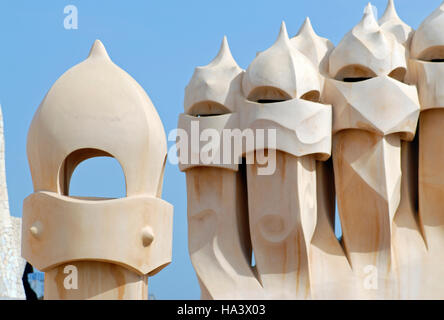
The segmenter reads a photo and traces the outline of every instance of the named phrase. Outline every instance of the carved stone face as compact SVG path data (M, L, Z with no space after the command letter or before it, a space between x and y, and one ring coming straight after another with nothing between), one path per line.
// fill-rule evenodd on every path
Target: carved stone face
M233 268L242 275L241 286L250 289L249 296L261 295L262 289L253 272L249 260L251 254L244 255L255 245L258 261L264 257L262 253L269 245L280 246L288 243L289 247L297 246L301 257L305 256L304 245L312 237L316 224L316 200L307 195L316 193L315 162L329 158L331 149L331 106L320 102L323 80L318 69L321 64L325 66L325 56L333 46L328 40L318 37L307 22L297 37L290 40L284 24L276 41L270 48L258 54L246 71L241 70L230 55L225 38L218 56L209 65L197 68L185 92L185 113L180 115L179 127L188 133L188 137L192 136L191 123L199 123L200 132L207 128L221 133L223 129L236 130L247 136L251 133L254 144L243 144L237 156L246 158L247 167L199 163L193 166L180 162L180 170L187 172L189 247L193 263L201 280L213 294L218 291L205 276L212 272L217 272L230 274L224 285L230 284L237 277ZM257 159L260 152L276 155L273 171L263 179L257 179L266 165L262 165ZM268 132L264 142L258 139L258 130L275 132L275 144L271 145ZM278 262L271 268L299 268ZM281 201L270 200L274 193L277 198L285 194ZM269 195L264 194L263 187L273 190ZM206 262L205 269L214 271L203 272L202 260ZM280 260L281 250L276 250L277 260ZM290 265L298 259L288 258ZM248 159L251 154L255 161L250 163ZM297 283L288 280L290 287ZM282 185L283 177L288 183ZM202 151L202 144L196 148ZM289 177L297 177L297 182Z
M333 148L332 148L336 195L343 234L343 240L354 269L360 271L371 262L381 268L392 259L389 252L391 227L401 199L401 139L409 141L414 138L420 110L416 87L405 83L407 71L407 51L405 46L409 38L409 29L390 15L390 7L381 22L377 23L370 5L366 9L362 21L351 30L331 53L329 63L329 72L330 78L326 80L323 99L333 105ZM384 276L378 280L382 286Z
M422 110L444 107L444 95L442 89L444 85L444 36L442 31L444 27L444 4L441 4L429 17L425 19L413 36L411 46L411 53L410 66L412 70L412 76L416 81Z
M243 95L239 100L238 105L241 128L261 129L276 129L276 150L282 151L298 157L314 154L321 160L325 160L330 156L331 120L331 107L321 103L320 98L323 85L323 78L318 70L324 59L321 55L326 55L331 46L327 39L318 38L307 21L296 38L289 40L284 23L276 41L270 48L258 54L244 74L242 83ZM297 48L305 49L312 44L312 51L301 52ZM253 152L247 148L246 152Z
M104 261L119 264L142 274L155 273L171 261L172 206L160 199L166 155L166 139L164 129L156 110L145 92L133 78L112 62L101 42L96 40L87 59L69 70L56 81L37 110L28 133L27 150L35 192L25 199L23 213L23 256L39 269L45 271L67 261ZM81 161L98 156L116 157L123 169L127 188L126 197L118 199L90 198L71 198L68 191L69 181L74 170ZM158 236L164 234L162 241Z
M295 48L288 37L285 25L283 25L277 40L270 48L258 54L248 68L243 78L242 87L244 96L250 101L263 103L294 99L302 99L314 101L319 101L321 83L319 74L315 67L310 60Z
M270 48L258 54L245 72L238 67L229 50L226 38L224 38L220 51L214 60L206 66L196 68L192 78L185 91L184 113L179 117L179 128L187 132L191 140L188 144L196 142L193 137L192 124L199 124L199 137L206 128L217 132L219 137L223 138L223 129L253 132L254 141L252 145L242 144L242 150L234 150L231 159L238 159L252 153L256 149L277 149L298 156L315 154L317 159L324 160L330 156L331 140L331 107L319 102L324 81L317 68L325 61L324 56L332 49L332 44L326 39L318 37L307 21L298 36L290 40L283 23L277 40ZM191 157L202 150L206 142L199 141L197 146L180 159L181 170L201 165L237 170L237 164L210 164L200 162L190 165ZM276 144L271 145L268 139L262 143L255 134L257 129L261 130L276 129ZM222 150L215 157L221 163ZM220 139L219 147L225 142ZM306 48L312 44L311 51ZM296 47L306 51L301 52ZM184 163L185 157L188 163Z
M403 138L407 140L413 139L416 128L417 118L419 114L419 103L416 88L405 83L407 70L406 57L406 50L402 43L398 42L398 37L388 30L394 30L394 22L390 20L391 28L387 27L387 21L381 27L374 17L368 6L364 16L359 24L350 31L333 51L330 57L330 78L326 82L323 98L334 106L333 134L344 129L357 129L366 130L382 136L394 133L401 133ZM401 39L407 41L406 36Z
M166 156L166 139L164 129L159 117L149 97L136 81L124 71L112 62L101 42L96 41L87 59L69 70L56 81L45 97L34 117L28 133L27 151L35 190L42 190L66 194L65 185L76 165L89 158L99 156L111 156L118 160L125 174L128 196L146 194L157 196L161 189L163 168ZM68 175L64 170L66 165L74 166Z
M192 116L203 115L217 115L235 112L235 96L239 94L241 83L241 78L243 70L237 65L231 54L226 37L224 37L219 53L211 63L205 66L196 68L191 80L185 90L185 98L184 105L185 113Z
M444 60L444 33L438 34L444 27L437 27L434 31L443 41L423 44L413 36L413 30L400 19L395 11L393 1L389 0L386 12L378 22L368 6L361 22L348 33L336 49L327 39L317 37L308 19L296 37L289 40L284 23L277 41L268 49L258 54L246 71L241 71L233 61L231 55L219 56L209 66L197 69L186 91L185 114L180 114L179 127L188 132L190 119L200 122L201 128L211 128L218 132L226 128L262 130L272 129L276 131L276 171L270 175L260 175L258 161L234 167L199 164L192 166L180 164L187 177L189 244L191 258L200 282L203 297L248 299L252 297L288 299L326 298L377 299L422 296L417 289L422 287L429 291L435 287L434 268L442 264L425 260L427 254L440 261L442 256L431 252L428 240L419 229L429 223L431 238L443 239L437 227L439 199L436 189L442 166L441 158L436 156L443 148L440 143L426 144L432 152L419 151L433 156L415 159L417 142L409 143L415 135L420 109L417 88L410 83L416 72L423 83L419 84L422 103L431 107L444 104L444 96L439 95L444 69L433 60ZM425 150L420 138L431 141L438 135L443 115L438 117L434 110L421 115L421 123L427 114L433 125L422 126L418 144ZM342 230L342 238L339 242L334 235L335 196ZM429 188L423 187L426 201L419 201L421 219L416 218L416 188L421 189L421 184L427 184ZM242 156L273 150L268 144L242 150ZM411 42L424 49L413 49L413 60L418 66L408 65ZM437 171L426 170L417 180L416 162ZM431 285L422 283L426 278L431 279ZM255 265L250 265L253 250ZM332 161L323 162L332 153Z

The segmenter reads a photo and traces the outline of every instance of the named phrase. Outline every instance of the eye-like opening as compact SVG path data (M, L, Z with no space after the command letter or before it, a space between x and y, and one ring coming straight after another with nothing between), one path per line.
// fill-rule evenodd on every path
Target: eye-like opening
M285 101L292 99L292 97L284 91L278 88L269 86L256 87L248 96L247 99L254 102L266 104L267 103L273 103Z
M209 101L202 101L197 103L192 106L188 112L188 114L194 116L199 117L212 116L226 114L231 112L228 108L224 106L224 105L217 102L208 100Z
M335 77L335 79L340 81L347 82L358 82L367 80L376 77L376 75L371 69L361 65L348 65L339 70Z
M93 200L103 200L126 197L126 186L125 175L119 162L110 154L104 151L92 148L84 148L75 151L68 155L61 166L58 174L59 188L61 194L75 198Z
M419 57L419 60L424 60L422 61L441 63L439 62L444 62L444 46L435 46L427 49L422 52Z
M402 67L398 67L390 72L388 76L401 82L404 82L406 74L406 68Z
M300 98L301 99L313 102L320 102L320 92L317 90L311 90L302 95Z
M265 99L261 99L256 102L258 103L265 104L276 103L285 101L287 100L281 100Z

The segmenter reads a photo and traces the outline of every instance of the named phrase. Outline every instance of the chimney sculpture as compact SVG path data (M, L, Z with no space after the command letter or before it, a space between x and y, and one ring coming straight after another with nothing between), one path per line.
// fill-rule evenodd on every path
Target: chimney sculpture
M316 160L328 160L331 144L331 107L319 103L322 80L311 60L293 46L283 23L278 38L272 47L258 55L246 72L242 71L233 60L225 40L216 59L206 67L197 68L185 92L185 114L180 115L178 127L188 134L178 138L181 170L186 172L187 180L189 235L189 248L192 261L199 279L204 299L290 299L311 298L307 249L316 225ZM220 139L211 161L207 161L207 144L197 144L193 135L193 124L200 129L198 138L207 135L205 129L216 130ZM314 59L319 58L316 51L307 52ZM255 257L256 265L251 267L252 249ZM184 137L191 137L190 143L183 144ZM326 44L327 52L332 44ZM309 47L302 41L301 46ZM308 23L305 28L311 28Z
M185 148L179 148L180 169L186 173L187 187L189 251L201 287L202 299L258 299L262 297L261 287L250 264L251 254L251 244L249 240L248 211L246 200L247 194L245 176L245 168L239 167L239 154L232 153L230 158L224 162L222 156L235 150L222 149L224 141L217 143L222 151L210 156L203 149L205 145L199 138L214 129L221 140L223 136L223 130L238 127L237 100L241 92L241 78L244 71L235 62L231 54L226 37L224 37L219 53L209 65L196 68L193 76L185 91L185 113L180 115L178 127L188 134L179 138L178 144L186 142ZM193 135L193 128L198 133Z
M317 206L316 202L317 184L316 160L323 161L329 158L331 145L331 106L319 103L322 84L317 68L305 55L294 47L287 34L285 24L282 24L280 34L272 47L259 54L250 65L243 79L243 92L246 99L241 107L241 116L243 127L253 130L263 129L276 131L276 146L266 146L268 153L275 152L276 169L272 174L264 175L259 171L263 165L258 160L259 147L248 152L256 152L255 162L247 165L248 203L251 238L259 280L265 291L265 299L304 299L311 298L308 250L315 230Z
M325 99L333 105L333 144L332 153L338 209L342 227L344 251L351 266L355 278L351 289L354 294L362 298L389 298L393 297L392 267L392 223L401 198L401 141L410 141L414 138L419 112L419 103L415 86L405 85L404 80L407 69L407 55L405 46L390 30L398 28L385 28L379 25L374 16L369 3L360 23L348 33L330 55L329 66L330 79L326 82ZM373 270L377 270L373 285L380 290L369 290L368 284L365 280Z
M202 288L202 298L211 299L279 299L444 299L443 267L444 226L444 182L441 165L444 161L444 146L439 131L444 123L443 100L440 91L444 68L444 38L441 31L444 26L444 3L415 32L396 13L393 1L389 0L384 14L378 22L369 3L363 18L343 39L335 49L328 40L315 35L308 18L296 37L289 39L283 24L278 39L271 48L259 53L245 72L236 65L224 44L218 57L207 67L197 69L186 90L185 113L180 116L179 126L186 133L179 137L180 169L186 172L187 180L190 255ZM242 147L232 148L223 137L223 130L237 131L237 140ZM335 235L335 193L343 235L339 241ZM239 161L221 165L211 161L225 158ZM275 172L260 174L275 159ZM261 139L258 129L268 132L268 139ZM193 138L193 121L201 126L194 126L198 143ZM252 251L257 265L250 266ZM415 137L419 117L419 139ZM247 143L250 137L256 138L254 144Z
M3 118L0 107L0 204L1 208L0 211L0 299L25 299L25 294L22 282L22 278L24 271L26 262L21 257L20 251L21 237L21 218L10 216L9 209L8 194L6 182L4 141L3 128Z
M172 219L173 207L161 199L163 175L166 157L166 139L162 123L149 97L134 79L112 62L101 42L96 40L87 59L69 70L56 81L37 110L28 133L27 152L35 191L23 201L22 256L38 269L45 272L45 299L147 299L147 289L148 277L155 274L170 263L172 247ZM70 179L77 165L88 158L108 155L118 160L124 172L126 184L126 197L118 199L75 197L68 196Z
M408 292L407 298L444 299L444 269L442 265L444 258L444 175L443 171L444 157L444 143L442 137L444 121L444 36L442 32L444 25L444 2L430 16L425 19L413 36L411 43L411 53L410 66L412 70L412 77L417 85L421 107L419 126L419 134L418 167L418 196L419 208L413 207L415 214L413 227L405 228L399 246L407 239L415 238L409 241L410 245L408 251L403 252L403 279L401 292Z

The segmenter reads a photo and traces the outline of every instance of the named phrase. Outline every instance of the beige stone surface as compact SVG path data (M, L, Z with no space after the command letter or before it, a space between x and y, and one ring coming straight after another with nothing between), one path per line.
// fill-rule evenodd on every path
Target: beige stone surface
M193 165L180 162L180 168L187 176L189 243L191 258L201 286L203 299L444 299L443 262L444 229L442 171L444 145L441 136L444 120L442 87L444 52L444 8L443 4L427 18L416 32L398 17L393 1L389 0L383 16L377 21L370 4L365 8L363 18L335 48L327 39L317 36L308 18L296 36L290 40L283 24L277 40L270 48L258 54L246 71L238 70L225 40L218 56L205 70L205 79L193 76L185 94L185 113L180 116L179 127L190 133L193 121L201 123L204 129L215 128L218 133L224 130L276 129L276 144L264 143L239 150L234 159L243 158L244 163L218 165L201 162ZM276 155L275 172L269 176L258 172L265 165L257 160L260 153ZM202 117L191 111L204 100L206 105L218 105ZM338 240L335 235L335 203L340 217L343 237ZM205 145L198 144L192 152L197 157ZM224 150L218 150L217 157L223 158ZM255 257L255 265L251 266L251 254Z
M316 36L307 21L300 33L296 42L304 53L294 47L283 23L277 41L268 49L258 54L247 70L241 73L242 90L235 89L240 86L239 77L220 77L220 68L215 66L222 61L229 61L231 65L235 65L225 38L218 55L210 64L212 72L205 73L205 80L195 78L199 71L210 67L198 67L185 92L185 113L180 115L178 127L186 131L191 138L188 144L188 158L182 158L179 167L187 176L189 239L190 255L200 283L203 299L290 299L311 297L308 263L308 249L316 224L316 162L329 158L331 147L331 106L319 102L323 78L317 70L324 59L320 55L329 52L330 43ZM206 129L212 128L221 133L223 129L238 130L242 132L252 131L252 136L257 140L256 128L275 130L277 146L272 145L269 140L250 145L242 144L241 148L235 151L234 159L253 158L251 163L239 165L217 164L200 162L190 165L187 160L202 153L205 143L199 143L194 150L191 146L192 122L199 123L200 134ZM209 95L219 91L213 88L218 83L221 89L230 87L232 97L226 98L224 109L213 108L213 113L204 113L204 117L191 112L202 102L194 99L194 105L187 104L198 95L207 99ZM260 170L264 165L257 161L257 151L265 150L271 153L276 149L276 171L271 175L261 175ZM213 84L206 95L201 92L204 84L200 85L198 81ZM218 95L212 95L213 102L216 106L222 101ZM320 46L313 51L309 51L308 46L315 43ZM218 150L217 159L223 158L223 150ZM255 266L251 266L252 250L255 257ZM215 110L227 110L221 114Z
M118 265L114 264L92 261L77 261L63 264L51 269L45 273L44 288L45 286L45 300L82 300L86 299L91 300L148 300L148 276L138 274ZM78 290L66 290L64 286L64 280L68 274L64 272L66 266L74 266L79 270L78 277Z
M253 60L246 70L239 67L232 55L225 37L216 58L207 65L196 69L185 91L184 113L179 116L178 126L186 135L178 136L179 169L186 173L189 254L205 299L444 299L444 182L443 165L444 87L444 4L440 5L415 31L398 17L393 1L389 0L385 13L378 21L369 3L362 19L335 48L330 41L317 35L308 17L295 37L289 38L284 22L275 42ZM67 71L50 89L36 113L29 131L27 149L35 192L24 200L22 230L22 255L45 273L45 299L147 299L148 277L157 273L171 261L173 206L160 199L166 152L166 141L162 124L149 98L136 81L112 62L101 43L97 41L85 61ZM72 173L80 162L95 156L113 156L120 162L126 178L127 196L120 199L69 197L69 184ZM20 219L9 218L2 149L0 153L0 199L5 210L0 212L0 258L0 281L0 295L7 291L7 297L20 297L19 271L23 269L23 260L17 259ZM225 147L227 130L236 136L250 133L255 144ZM65 287L66 266L78 268L78 290ZM342 238L338 240L334 234L336 209L340 218ZM273 133L276 139L261 140L258 129ZM263 168L273 162L273 172L264 174ZM209 156L208 147L215 143L219 147Z
M370 3L366 8L362 19L352 30L347 33L338 45L332 52L329 59L329 71L330 77L340 80L349 77L371 77L387 75L399 68L406 68L406 48L400 43L392 32L386 30L379 25L375 18Z
M377 20L383 31L392 33L396 38L398 42L402 44L408 48L412 37L413 36L414 30L401 19L398 15L395 8L394 0L389 0L385 11L381 18Z
M25 199L23 208L22 253L25 258L45 272L45 299L147 299L147 286L148 276L152 276L170 263L172 250L172 206L160 199L166 155L166 139L163 127L155 108L145 92L134 79L112 62L101 42L96 40L86 60L70 69L56 81L37 110L29 129L27 151L35 192ZM76 166L84 160L98 156L107 156L116 158L124 171L126 186L126 197L118 199L69 197L69 183ZM72 265L77 268L77 289L66 286L65 281L70 274L65 272L65 267Z
M315 66L317 66L321 75L321 86L323 86L325 76L328 75L329 63L329 56L334 47L333 43L331 41L316 34L311 23L310 19L307 17L304 23L301 27L297 35L290 39L291 44L299 51L305 55L313 64Z
M444 122L443 103L442 97L444 88L441 84L441 80L444 75L442 64L444 57L444 39L441 31L444 24L444 7L442 3L430 16L425 19L413 36L411 43L411 58L409 64L412 70L412 81L417 84L421 110L419 122L418 139L408 148L410 164L406 161L405 166L410 166L410 171L417 172L417 176L408 173L411 177L402 184L408 192L404 206L400 206L399 215L399 221L395 220L398 231L395 240L395 244L399 252L398 256L400 292L401 297L417 299L444 299L443 270L442 266L444 247L443 182L442 165L444 157L441 133Z
M234 102L235 97L241 89L241 74L243 70L238 66L231 54L226 37L224 37L219 53L211 63L205 66L196 68L192 78L186 88L185 100L184 105L186 113L193 115L204 115L221 114L233 112Z
M22 282L22 278L26 262L21 256L20 252L21 234L21 218L10 216L7 187L6 183L5 160L5 152L3 130L3 117L0 108L0 299L25 299L25 294Z
M30 244L24 247L22 253L31 261L36 268L42 271L50 270L56 266L67 261L93 260L104 261L120 265L141 275L154 273L169 264L171 257L172 237L162 239L161 235L167 235L171 233L172 219L172 206L160 199L147 196L135 196L118 199L77 199L49 192L39 191L26 198L24 202L24 210L26 217L23 223L23 229L33 231L23 233L23 241ZM146 246L143 237L143 229L147 226L154 230L152 243Z
M401 165L401 146L407 147L408 143L401 140L411 141L415 134L420 106L415 87L404 83L407 72L407 54L404 47L409 40L409 29L399 19L393 7L393 3L389 1L388 8L378 24L369 5L366 9L362 21L346 36L332 53L330 60L330 76L336 80L326 81L325 100L333 104L333 148L332 153L337 201L343 235L342 240L345 255L351 267L351 277L347 280L356 297L362 299L392 299L401 297L398 259L393 258L400 254L394 240L395 217L401 202L401 184L403 172ZM373 269L375 275L371 284L367 280ZM349 56L342 55L342 50L349 46Z
M316 192L316 161L313 156L297 157L278 150L276 172L272 175L258 175L258 164L247 165L248 203L251 237L259 280L265 292L264 296L268 299L307 299L311 297L307 250L307 246L310 242L316 223L316 203L314 203Z
M444 7L442 3L438 8L433 11L421 24L416 31L412 40L410 50L410 56L414 59L429 61L433 59L439 59L442 54L442 46L444 42L444 36L441 31L444 24L444 17L443 15Z
M201 166L186 170L187 186L189 246L191 259L201 285L203 299L260 299L263 293L260 285L255 276L255 271L251 266L251 245L249 239L250 234L248 226L248 207L245 201L247 191L244 179L245 172L234 171L221 168L207 167Z
M316 68L304 54L296 49L292 44L288 36L285 24L283 22L277 39L271 47L264 51L259 53L249 66L244 75L242 81L242 87L244 96L251 101L255 101L268 99L275 100L279 99L286 100L303 97L305 95L314 94L314 99L319 96L320 87L320 77Z

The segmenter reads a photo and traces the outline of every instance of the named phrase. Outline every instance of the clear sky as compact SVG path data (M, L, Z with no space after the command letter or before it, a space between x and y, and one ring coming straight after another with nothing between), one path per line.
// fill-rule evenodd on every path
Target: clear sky
M5 126L7 182L12 216L21 216L23 199L33 192L32 183L26 156L26 135L33 116L44 96L54 82L69 68L85 59L94 40L99 38L104 44L112 60L136 79L149 95L157 109L167 133L176 127L178 115L183 109L184 88L192 76L194 67L208 64L218 51L223 35L227 36L234 57L242 68L247 68L257 52L268 48L276 39L281 21L285 20L290 37L295 35L306 17L310 17L315 31L320 35L328 38L335 44L361 19L367 0L359 0L227 1L201 1L81 0L1 0L0 6L0 96ZM150 292L158 299L199 299L200 291L188 254L187 243L186 199L185 175L175 166L168 164L165 173L163 198L175 206L174 227L173 263L149 281ZM72 194L122 197L125 192L123 173L115 160L92 159L82 163L75 173L71 185ZM440 4L441 0L396 0L399 17L414 28ZM65 17L64 6L74 4L78 10L78 30L65 30L63 23ZM381 16L386 6L386 0L372 1Z

